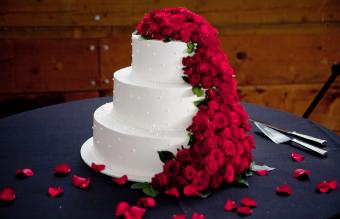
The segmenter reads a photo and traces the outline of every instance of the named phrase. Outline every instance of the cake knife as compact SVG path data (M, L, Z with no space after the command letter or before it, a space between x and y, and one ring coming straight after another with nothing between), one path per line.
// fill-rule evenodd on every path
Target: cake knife
M309 141L312 142L316 143L324 147L326 146L327 142L326 140L317 138L315 137L304 134L294 131L292 131L277 127L264 122L251 119L249 119L253 122L261 123L262 124L266 126L281 132L283 133L292 135Z
M261 123L255 122L253 123L258 127L260 131L264 134L275 143L278 144L286 143L289 142L293 142L300 145L305 148L324 157L327 155L327 151L318 147L315 146L299 140L294 138L291 138L284 134L269 127L268 127Z

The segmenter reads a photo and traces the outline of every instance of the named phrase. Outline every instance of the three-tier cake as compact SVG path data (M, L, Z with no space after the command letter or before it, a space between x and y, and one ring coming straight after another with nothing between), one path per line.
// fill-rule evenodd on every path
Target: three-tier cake
M92 162L105 164L106 168L102 172L108 175L118 177L126 174L131 181L150 181L155 174L162 171L162 164L156 152L166 150L175 153L177 148L187 145L189 138L185 129L191 124L192 117L196 114L197 109L193 103L197 98L192 92L192 87L182 79L183 71L182 59L187 56L187 44L179 41L164 42L157 40L147 40L136 34L132 34L132 66L121 69L114 73L114 96L112 102L104 104L94 112L93 137L85 142L81 150L81 155L84 161L90 166Z

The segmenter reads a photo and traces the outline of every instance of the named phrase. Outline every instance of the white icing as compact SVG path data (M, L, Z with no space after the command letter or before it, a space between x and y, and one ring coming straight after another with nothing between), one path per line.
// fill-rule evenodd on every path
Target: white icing
M185 83L181 77L183 73L182 68L183 67L182 62L183 57L188 56L187 51L187 46L185 43L178 41L165 42L157 40L148 40L144 39L139 35L132 34L132 66L135 73L135 77L142 81L153 81L159 83Z
M161 41L141 39L139 35L132 35L132 66L118 70L114 75L114 93L113 102L105 104L97 109L94 114L93 135L93 154L109 168L119 170L119 174L125 174L132 177L140 176L148 182L158 172L162 171L162 164L156 151L167 150L175 153L178 147L187 145L188 139L186 130L197 110L193 103L198 98L192 94L191 86L184 82L182 78L182 59L186 55L186 44L181 42L170 42L166 43Z

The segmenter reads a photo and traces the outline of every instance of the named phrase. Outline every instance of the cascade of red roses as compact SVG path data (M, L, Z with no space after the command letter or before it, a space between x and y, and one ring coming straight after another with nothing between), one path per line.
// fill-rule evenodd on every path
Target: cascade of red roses
M178 149L176 156L170 158L165 161L162 172L155 175L152 179L152 185L155 189L178 197L181 192L188 196L201 194L210 189L215 189L223 185L235 182L235 176L242 174L248 169L252 160L251 151L255 146L252 136L246 133L251 130L248 121L248 116L239 102L234 72L221 48L217 35L217 30L210 25L204 18L184 8L166 8L168 9L155 10L145 16L141 23L137 27L138 34L147 39L154 39L166 41L176 40L187 43L189 55L182 60L184 67L183 79L193 86L193 92L198 95L202 94L203 98L195 103L198 108L198 113L192 118L192 123L187 129L190 139L187 147Z

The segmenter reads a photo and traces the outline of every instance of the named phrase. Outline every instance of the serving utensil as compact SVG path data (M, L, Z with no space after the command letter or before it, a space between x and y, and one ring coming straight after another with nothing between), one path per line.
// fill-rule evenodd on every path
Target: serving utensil
M327 151L318 147L315 146L299 140L294 138L291 138L286 135L267 126L261 123L254 121L254 124L258 127L261 132L265 134L268 138L272 140L274 143L279 144L285 143L290 141L298 144L305 148L309 149L309 150L314 152L322 156L326 156L327 155Z
M309 135L304 134L294 131L292 131L278 127L272 125L261 121L257 121L252 119L250 120L254 122L260 123L266 126L281 132L295 136L309 141L310 142L316 143L324 147L326 146L327 142L326 140L317 138Z

